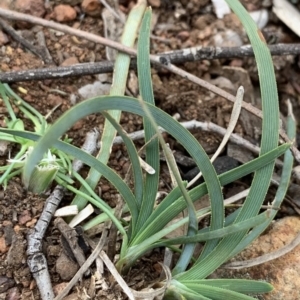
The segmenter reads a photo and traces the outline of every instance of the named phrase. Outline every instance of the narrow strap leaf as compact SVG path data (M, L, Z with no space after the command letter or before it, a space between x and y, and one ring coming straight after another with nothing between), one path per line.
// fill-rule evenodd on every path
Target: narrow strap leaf
M155 174L146 174L143 200L140 204L140 212L137 224L137 228L141 228L153 211L156 195L158 188L160 171L159 150L159 142L157 138L152 139L156 132L151 123L147 118L143 118L143 122L145 135L146 153L146 161L151 167L155 169ZM151 8L147 8L144 15L141 26L138 40L137 59L137 64L139 88L141 97L146 103L155 104L154 100L151 75L150 62L149 58L150 52L150 34L151 12Z

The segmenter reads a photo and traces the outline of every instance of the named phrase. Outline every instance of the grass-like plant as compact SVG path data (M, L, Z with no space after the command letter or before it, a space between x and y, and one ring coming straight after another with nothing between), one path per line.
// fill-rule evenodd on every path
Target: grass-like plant
M28 187L32 192L40 193L46 190L50 185L55 177L61 177L66 180L66 174L71 174L72 166L70 157L62 152L54 148L49 148L43 159L37 165ZM8 112L9 117L5 118L5 122L8 129L24 131L24 123L22 119L17 118L12 105L18 108L23 114L26 119L30 120L34 129L37 134L42 135L44 134L49 126L47 122L47 117L42 116L39 112L27 103L12 90L9 85L0 83L0 94L4 104ZM15 176L22 173L23 167L27 158L34 146L34 142L2 132L0 135L0 140L19 144L20 148L14 157L8 160L9 164L0 167L0 172L3 173L0 178L0 184L5 188L10 179ZM72 141L65 137L64 141L68 143Z
M180 256L172 272L172 278L160 283L166 288L164 299L254 299L247 294L268 292L273 289L269 283L238 279L206 279L212 272L251 243L268 225L274 217L287 189L293 163L293 159L289 150L290 144L278 146L279 136L279 113L276 83L271 57L265 42L255 24L242 5L236 0L227 0L229 4L243 24L253 47L260 77L263 118L261 148L259 157L242 166L218 176L205 151L195 138L173 118L155 106L152 88L149 55L149 44L151 9L146 10L141 26L138 44L138 72L140 95L141 99L115 95L92 98L78 104L63 115L41 135L41 132L27 132L20 128L0 129L8 135L13 135L15 140L34 141L34 148L26 159L22 174L24 185L29 189L33 173L48 149L54 149L65 155L79 159L92 168L94 172L105 177L118 191L125 203L126 209L131 216L129 224L122 222L114 214L114 210L110 207L93 192L93 186L75 174L84 188L84 192L76 191L78 195L102 209L104 213L84 225L85 230L110 218L119 231L122 238L120 257L116 265L120 273L126 273L144 253L156 247L169 247L180 252ZM131 161L134 186L131 190L117 173L111 169L103 162L66 142L58 140L75 122L88 115L97 112L102 113L111 127L122 137ZM162 127L182 145L195 161L203 175L205 182L190 190L186 189L187 182L182 181L157 127ZM154 168L155 174L143 173L136 148L119 124L117 118L110 111L125 111L142 116L144 121L146 163ZM241 208L225 217L223 197L221 187L253 172L254 177L249 194ZM156 207L155 203L159 180L159 145L165 151L166 157L177 184L171 192ZM285 153L282 178L274 201L269 210L259 213L268 189L273 171L275 159ZM210 207L196 211L193 202L206 194L210 197ZM169 233L186 224L188 234L171 239L165 238ZM198 230L198 219L210 214L210 227ZM200 256L192 260L195 246L197 242L206 242ZM293 119L289 116L287 129L291 139L295 138L295 125ZM186 208L188 216L171 225L167 225ZM71 183L58 178L59 183L74 191ZM181 249L176 249L174 245L183 245ZM104 147L110 149L111 141Z

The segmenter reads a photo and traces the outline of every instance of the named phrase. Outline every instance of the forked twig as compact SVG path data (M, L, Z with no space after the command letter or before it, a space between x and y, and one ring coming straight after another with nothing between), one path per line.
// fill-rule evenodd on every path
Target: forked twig
M7 83L14 83L12 82L39 80L64 78L68 77L77 76L92 75L96 74L109 73L113 72L114 62L108 61L99 61L101 62L86 63L82 63L70 66L63 66L38 69L33 69L5 72L0 74L0 81ZM220 59L227 59L249 57L254 56L251 44L239 47L204 47L200 46L156 54L159 56L164 57L169 60L173 64L181 64L181 63L205 60ZM276 45L269 45L269 48L272 55L296 55L300 54L300 44L278 44ZM136 59L132 58L130 65L130 69L136 69Z

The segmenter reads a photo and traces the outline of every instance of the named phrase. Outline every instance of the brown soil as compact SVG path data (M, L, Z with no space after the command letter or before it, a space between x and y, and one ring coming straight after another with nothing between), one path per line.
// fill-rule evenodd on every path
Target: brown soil
M0 299L39 299L39 294L26 262L26 236L29 230L33 228L42 211L45 197L31 194L24 189L19 178L15 178L9 182L6 190L0 192ZM210 1L177 1L175 6L172 1L163 0L159 8L152 10L157 21L153 34L166 41L151 40L152 53L164 52L196 45L215 45L214 38L216 34L221 34L226 29L231 29L239 34L243 42L247 43L246 37L239 23L234 15L228 15L222 20L218 20L213 12ZM171 115L180 113L180 122L195 119L201 121L211 121L224 127L228 125L232 106L229 102L178 76L162 71L153 70L153 81L156 104ZM96 76L84 76L77 78L16 83L10 86L17 92L19 87L27 90L27 94L17 93L44 115L48 114L56 105L61 104L51 115L49 121L52 122L71 107L70 94L78 95L78 88L95 81ZM48 49L56 66L60 66L67 58L75 58L80 62L100 61L106 59L104 47L84 40L76 41L73 37L66 35L58 36L46 28L32 27L28 32L44 31ZM258 79L253 58L218 61L205 61L183 64L182 68L206 80L219 84L223 88L220 78L229 74L225 67L235 67L244 68L250 77L253 87L249 87L256 93L258 89ZM298 57L274 57L279 86L280 102L282 113L286 112L284 103L287 98L291 99L294 106L295 115L299 116L299 65ZM45 66L41 60L9 37L9 42L0 49L0 71L4 71L40 68ZM161 269L158 262L163 260L163 252L157 250L147 257L143 258L126 279L133 288L140 289L159 276ZM53 287L64 282L56 271L56 262L61 252L60 234L51 225L44 240L44 248L47 258ZM91 115L75 124L68 134L76 146L80 146L85 139L86 133L95 127L101 130L103 126L103 118L98 115ZM278 42L299 42L299 39L272 15L265 31L275 32ZM109 164L123 177L128 167L125 147L121 146L114 146ZM99 34L103 33L103 22L101 18L86 16L80 21L76 19L76 25L82 30ZM210 154L214 152L221 139L219 135L194 131L196 137ZM119 289L114 286L113 279L107 274L107 282L110 288L106 291L95 291L99 295L93 299L125 299ZM141 119L124 113L121 123L127 133L142 129ZM103 192L101 196L113 206L116 202L117 196L114 191L110 191L106 181L102 180L99 185ZM77 292L83 298L84 290L89 288L92 278L87 277L73 289L73 300ZM255 142L256 136L246 130L245 125L240 122L234 131ZM160 190L169 191L170 182L166 169L162 161L162 180ZM250 10L260 9L261 1L243 1ZM250 183L245 181L225 190L228 195L234 193L235 188L240 191L242 186L246 186ZM235 89L240 84L246 85L248 83L230 78ZM182 150L178 144L170 139L168 140L174 150ZM5 109L1 105L1 127L4 123ZM0 158L0 165L6 164L7 155ZM62 205L69 203L71 194L63 200ZM125 12L128 6L127 1L121 1ZM296 213L289 208L285 212ZM17 149L11 145L12 153ZM73 27L75 21L67 24ZM229 38L223 42L231 42Z

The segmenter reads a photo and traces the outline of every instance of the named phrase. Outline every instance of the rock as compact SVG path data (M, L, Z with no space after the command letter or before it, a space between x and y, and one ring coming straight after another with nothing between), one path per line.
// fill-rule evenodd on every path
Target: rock
M300 248L300 244L290 252L278 258L262 264L255 266L238 270L230 270L220 269L216 271L217 277L236 278L244 278L258 280L265 280L272 284L274 289L271 293L263 294L260 299L269 300L294 300L300 298L300 258L299 254ZM287 217L275 222L267 233L261 236L256 240L236 257L232 261L238 261L252 259L270 253L283 247L293 241L296 235L300 233L300 221L299 217L292 216L294 217Z
M11 278L9 278L5 276L0 276L0 293L2 293L6 291L10 288L14 286L15 285L15 281Z
M61 66L71 66L79 63L78 59L75 57L70 57L66 59L61 63Z
M0 30L0 46L2 46L8 43L9 41L9 40L6 34L4 33L2 33L4 32Z
M76 18L77 14L75 9L69 5L65 5L61 4L54 7L53 14L50 16L53 18L57 21L60 22L67 22L72 21Z
M92 84L88 84L82 87L78 90L79 95L84 99L89 99L87 98L95 97L101 95L105 95L109 94L110 89L111 85L106 83L103 83L99 81L96 81Z
M15 234L12 239L12 243L9 249L6 260L8 266L16 266L16 267L22 264L26 257L25 251L26 247L26 242L22 234Z
M7 244L6 243L5 237L3 236L1 237L0 238L0 254L6 253L8 250L9 249Z
M81 0L53 0L54 3L59 4L67 4L73 6L75 6L81 3L83 1Z
M77 263L73 261L62 252L59 258L57 259L56 264L56 271L60 276L62 280L67 281L71 280L76 273L78 271L79 267Z
M38 219L34 218L32 219L25 224L27 228L33 228L37 222L37 220Z
M5 299L6 300L20 300L22 296L21 295L19 289L16 287L11 288L9 291L8 289L7 295Z
M227 30L223 32L219 32L216 34L215 34L213 38L215 46L218 47L240 47L244 44L243 43L242 39L238 33L230 29L227 29Z
M1 0L0 3L0 7L4 9L10 9L11 6L13 2L13 0Z
M183 42L187 40L190 36L190 35L189 31L181 31L177 34L177 38L178 38Z
M239 163L235 158L231 157L224 155L226 156L221 156L217 157L213 163L213 165L218 175L231 170L239 166ZM198 167L195 167L183 175L183 179L190 181L200 172ZM203 182L203 178L200 178L196 183L197 185Z
M61 282L63 283L55 284L57 285L53 286L53 291L55 295L59 295L64 289L67 285L69 283L65 282ZM75 297L74 299L76 299Z
M54 107L58 105L61 105L63 102L63 98L58 95L50 94L48 94L47 99L47 104L48 102L49 106Z
M25 210L21 212L21 213L18 217L18 222L20 225L24 225L25 224L32 219L31 214L28 210Z
M19 12L38 17L42 18L45 15L46 11L44 5L44 1L42 0L16 0L14 4L14 10L18 11ZM30 28L34 25L23 22L18 22L17 24L19 28Z
M91 16L99 16L101 15L102 7L101 3L97 0L83 0L82 4L81 5L83 12Z
M7 154L8 152L8 145L11 144L7 141L1 140L0 143L0 156L3 156Z
M156 7L157 8L161 6L161 0L148 0L149 5L153 7Z

